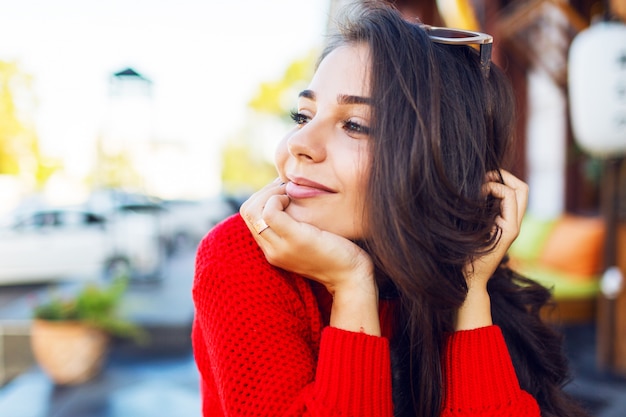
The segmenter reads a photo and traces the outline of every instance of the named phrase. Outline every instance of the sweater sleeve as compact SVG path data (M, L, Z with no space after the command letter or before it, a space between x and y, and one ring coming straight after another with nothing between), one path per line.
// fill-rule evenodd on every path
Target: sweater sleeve
M390 365L388 339L326 327L324 331L316 300L305 279L273 268L268 264L240 218L235 217L228 220L204 240L198 250L193 294L196 310L192 337L195 357L201 375L203 410L205 416L269 416L295 416L328 417L337 416L392 417Z
M448 337L443 360L444 384L444 403L442 413L443 417L481 416L540 417L540 409L535 399L528 393L520 388L510 356L500 328L495 325L472 330L454 332Z

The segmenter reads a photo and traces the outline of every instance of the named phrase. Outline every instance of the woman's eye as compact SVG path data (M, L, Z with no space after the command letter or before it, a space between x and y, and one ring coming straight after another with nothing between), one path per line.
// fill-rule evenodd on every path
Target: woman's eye
M310 119L309 117L303 114L298 112L292 111L291 114L291 118L296 124L301 126L302 125L306 124Z
M344 129L348 131L349 132L361 134L369 134L369 127L361 125L361 124L348 120L347 119L344 123Z

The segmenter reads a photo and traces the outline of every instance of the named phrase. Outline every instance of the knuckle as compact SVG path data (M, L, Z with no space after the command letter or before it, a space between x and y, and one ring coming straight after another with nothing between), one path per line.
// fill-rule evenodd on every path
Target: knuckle
M268 247L265 251L265 256L267 261L272 265L276 266L280 266L282 262L285 258L285 254L283 250L272 246Z
M277 259L278 259L275 251L271 249L269 249L265 251L265 255L266 259L270 264L274 265L277 261Z

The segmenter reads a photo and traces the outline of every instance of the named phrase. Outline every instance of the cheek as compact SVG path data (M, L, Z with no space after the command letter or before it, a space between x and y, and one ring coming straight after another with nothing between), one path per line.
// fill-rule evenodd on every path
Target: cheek
M370 171L370 161L368 153L364 152L361 156L358 167L356 171L356 185L357 193L355 205L361 219L361 225L366 210L368 197L368 186Z
M371 161L369 149L367 147L363 147L365 148L360 150L356 170L356 187L359 191L360 196L362 201L365 201L366 192L367 190L370 172L371 165Z
M289 154L287 146L287 142L289 135L287 135L280 141L275 151L274 158L275 166L280 176L284 179L285 166L289 156Z

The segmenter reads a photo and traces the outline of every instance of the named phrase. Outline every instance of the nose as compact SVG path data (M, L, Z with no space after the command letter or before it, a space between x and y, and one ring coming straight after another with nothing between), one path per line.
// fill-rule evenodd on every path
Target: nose
M326 157L326 138L330 132L324 133L321 123L317 123L315 120L311 120L293 133L287 140L287 147L290 154L300 160L311 162L322 162Z

